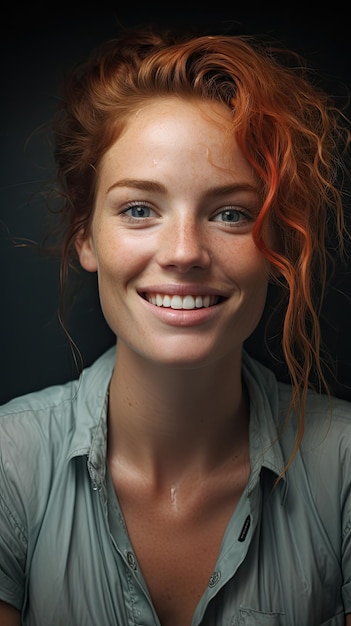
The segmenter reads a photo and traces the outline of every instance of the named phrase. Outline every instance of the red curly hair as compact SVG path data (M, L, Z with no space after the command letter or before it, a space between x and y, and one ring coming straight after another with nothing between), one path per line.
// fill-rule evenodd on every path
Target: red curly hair
M230 109L236 138L241 150L256 172L261 183L262 207L253 232L254 241L272 267L272 279L279 283L286 300L282 340L282 348L293 388L293 402L297 423L296 452L301 442L304 429L304 406L307 390L311 384L311 370L315 367L323 390L328 390L321 363L319 313L326 281L327 266L326 227L330 218L334 217L339 251L343 251L346 231L342 195L339 189L344 163L342 150L349 144L348 122L323 91L309 80L306 69L297 55L281 51L247 36L229 35L174 37L168 34L161 35L146 31L129 33L101 45L88 60L74 68L68 77L54 123L56 157L62 202L61 210L66 220L62 249L62 281L75 254L74 242L79 231L89 229L94 209L94 202L101 159L128 123L130 115L148 99L163 96L221 102ZM267 244L265 235L268 227L274 232L274 249Z

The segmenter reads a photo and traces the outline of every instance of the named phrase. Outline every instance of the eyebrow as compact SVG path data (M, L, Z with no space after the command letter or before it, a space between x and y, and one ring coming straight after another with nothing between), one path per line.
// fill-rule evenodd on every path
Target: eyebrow
M122 179L112 184L107 190L107 194L114 189L122 187L132 188L144 191L166 194L167 190L165 186L157 181L138 179ZM220 195L226 195L230 193L244 191L249 192L258 193L258 188L257 186L247 182L238 182L225 185L216 186L208 189L205 195L208 197L212 197Z

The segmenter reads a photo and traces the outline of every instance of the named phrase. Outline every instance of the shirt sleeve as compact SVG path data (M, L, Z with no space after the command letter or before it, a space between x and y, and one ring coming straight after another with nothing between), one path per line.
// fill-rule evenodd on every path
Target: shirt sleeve
M21 521L21 482L16 467L16 458L11 458L12 444L2 431L0 437L0 599L21 610L24 598L25 562L26 564L27 543L25 527Z
M341 455L342 484L341 495L342 527L342 566L344 581L342 589L342 595L346 614L351 612L351 436L348 442L344 441L344 450Z
M321 396L313 395L308 408L306 430L302 446L312 495L324 529L332 546L340 567L341 594L345 613L351 613L351 403L334 397L330 403Z

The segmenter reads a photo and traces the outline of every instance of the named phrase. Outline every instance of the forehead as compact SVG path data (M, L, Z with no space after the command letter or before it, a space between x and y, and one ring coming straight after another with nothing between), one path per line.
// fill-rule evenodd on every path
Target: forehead
M199 168L204 161L208 165L216 165L229 171L239 167L252 177L252 170L236 143L232 112L222 103L197 100L187 100L176 97L160 98L147 101L130 113L123 131L108 150L101 163L101 170L133 168L150 165L183 164L184 168Z
M170 97L150 100L135 111L130 117L123 133L146 131L156 132L161 137L168 129L177 131L180 141L191 140L197 132L207 136L216 135L218 141L219 135L228 136L233 136L233 124L231 112L225 105L216 102L204 101L198 99L187 100L175 97Z

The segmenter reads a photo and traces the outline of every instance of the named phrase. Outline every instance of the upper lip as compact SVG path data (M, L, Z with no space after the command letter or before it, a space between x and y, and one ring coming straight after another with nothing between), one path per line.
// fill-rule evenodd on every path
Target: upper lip
M225 298L229 296L221 290L217 288L195 284L176 284L165 284L151 285L138 289L138 293L141 295L148 293L149 294L178 295L183 296L189 295L198 296L204 296L208 295L219 296Z

